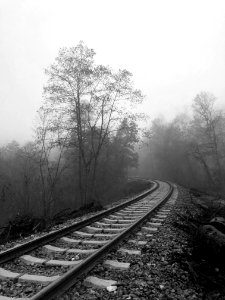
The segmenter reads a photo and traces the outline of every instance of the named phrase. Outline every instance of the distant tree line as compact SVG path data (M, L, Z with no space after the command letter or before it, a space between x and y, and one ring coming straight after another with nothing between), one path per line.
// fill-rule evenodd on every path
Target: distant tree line
M201 189L215 192L219 194L225 194L225 111L216 109L216 100L215 96L207 92L201 92L193 100L191 115L182 114L174 118L171 122L167 122L160 118L153 120L151 127L145 134L145 145L141 153L142 161L140 169L142 175L174 181L183 185L195 187Z
M133 89L132 74L125 70L115 72L108 67L95 64L94 59L95 52L81 42L75 47L61 49L54 63L46 70L47 80L43 95L43 103L38 112L34 141L30 142L23 146L14 141L0 149L0 203L2 210L0 214L5 215L4 219L10 220L18 213L31 215L35 214L41 216L47 221L52 218L55 213L66 208L74 209L94 203L108 201L127 180L128 169L137 166L138 157L134 147L138 140L138 128L137 121L139 117L134 111L135 106L142 102L143 97L140 91Z

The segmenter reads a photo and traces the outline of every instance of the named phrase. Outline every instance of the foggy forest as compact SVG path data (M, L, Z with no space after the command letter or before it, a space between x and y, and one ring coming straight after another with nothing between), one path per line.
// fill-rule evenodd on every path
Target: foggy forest
M206 191L210 191L222 196L225 191L225 117L224 110L218 109L216 97L208 91L200 91L192 100L190 112L176 115L170 122L161 116L150 120L144 127L139 125L147 116L136 112L144 97L141 91L134 88L131 72L124 70L114 71L108 66L95 63L95 51L81 42L77 46L69 48L61 48L53 63L45 70L47 81L43 89L43 100L36 116L34 130L34 139L22 145L14 140L0 147L0 214L1 226L28 217L41 219L46 225L59 213L90 206L100 206L111 201L130 178L139 177L165 180Z

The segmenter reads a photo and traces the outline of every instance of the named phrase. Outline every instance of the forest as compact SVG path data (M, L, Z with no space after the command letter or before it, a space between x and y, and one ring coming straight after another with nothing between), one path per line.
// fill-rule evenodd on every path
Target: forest
M140 152L140 176L144 176L171 181L190 188L191 187L207 192L211 192L215 194L219 197L224 196L225 190L225 111L217 108L216 97L208 92L200 92L193 100L191 114L185 114L177 115L172 121L168 122L161 118L157 118L152 121L151 128L146 130L142 149Z
M136 108L141 104L144 97L140 90L135 89L132 80L132 74L126 70L113 71L110 67L96 64L94 60L95 52L80 42L76 47L60 49L59 53L52 65L46 69L47 82L44 87L42 105L37 113L33 140L22 146L15 140L0 148L0 228L17 219L23 219L27 217L40 218L46 224L60 212L74 210L93 205L98 206L109 202L115 198L118 192L125 184L130 176L137 176L143 178L160 179L175 182L181 185L215 193L219 196L224 195L225 189L225 118L224 111L217 108L215 96L208 92L201 92L193 99L192 110L190 114L177 115L170 123L162 118L151 119L151 125L144 129L139 126L142 115L136 113Z
M110 67L96 64L94 60L95 52L80 42L76 47L60 49L59 54L52 65L46 69L47 82L43 90L43 100L42 105L38 111L34 131L34 140L20 146L15 140L0 148L0 184L1 226L16 219L18 220L30 216L41 218L45 224L63 210L74 210L91 205L97 206L110 201L124 185L128 177L128 169L137 167L138 157L134 147L138 140L138 121L140 117L135 111L135 107L142 102L143 96L141 92L133 87L132 74L126 70L113 71Z

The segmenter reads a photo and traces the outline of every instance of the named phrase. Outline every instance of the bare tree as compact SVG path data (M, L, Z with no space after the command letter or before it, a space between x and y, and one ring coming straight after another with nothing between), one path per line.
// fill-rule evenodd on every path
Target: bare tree
M140 91L134 89L131 79L132 74L125 70L119 70L116 74L108 67L94 64L94 51L85 46L82 42L75 47L67 49L61 49L55 63L50 66L46 72L48 76L48 81L44 91L45 98L44 109L51 113L51 121L54 123L59 117L61 121L60 128L62 134L68 134L70 138L70 147L74 148L78 155L78 172L80 196L84 203L94 194L96 183L96 175L98 168L98 163L102 148L107 139L117 129L120 122L124 117L128 118L132 115L134 115L129 107L142 101L142 95ZM54 126L52 131L54 133Z
M192 128L193 130L193 135L195 143L196 144L195 149L198 153L197 156L203 164L208 176L215 187L222 191L224 183L224 169L222 166L222 162L224 155L224 149L222 149L223 140L220 133L221 125L220 125L223 121L223 117L221 112L215 109L215 103L216 99L214 95L210 94L211 93L202 92L195 97L193 105L194 117Z
M53 123L50 117L49 110L39 109L39 125L36 129L36 135L37 155L41 187L40 192L40 197L43 204L44 212L44 216L46 223L50 220L52 212L52 208L55 199L54 196L56 185L62 173L65 169L66 165L62 163L64 151L67 146L67 140L68 136L62 134L60 125L60 119L54 121Z

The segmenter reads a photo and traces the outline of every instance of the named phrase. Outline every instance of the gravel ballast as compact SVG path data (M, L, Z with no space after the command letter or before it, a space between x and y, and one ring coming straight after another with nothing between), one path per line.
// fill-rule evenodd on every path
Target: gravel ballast
M114 299L136 299L146 300L151 299L155 300L160 299L219 299L221 300L225 298L207 298L202 287L195 283L191 273L189 271L187 261L192 250L190 245L189 236L183 231L175 227L173 222L177 220L177 213L180 213L185 207L184 202L188 200L188 193L186 189L178 187L179 194L175 204L168 216L152 237L146 238L144 235L140 240L144 239L148 241L147 245L141 246L135 245L135 249L141 249L141 255L125 255L120 253L116 250L122 247L127 248L129 243L123 242L115 250L106 255L105 259L116 260L123 262L131 262L130 269L121 272L117 270L108 268L101 263L96 266L88 275L104 279L116 280L118 284L116 291L109 292L107 289L98 289L91 287L86 287L83 282L84 277L72 288L63 295L59 299ZM132 240L136 237L132 235Z

